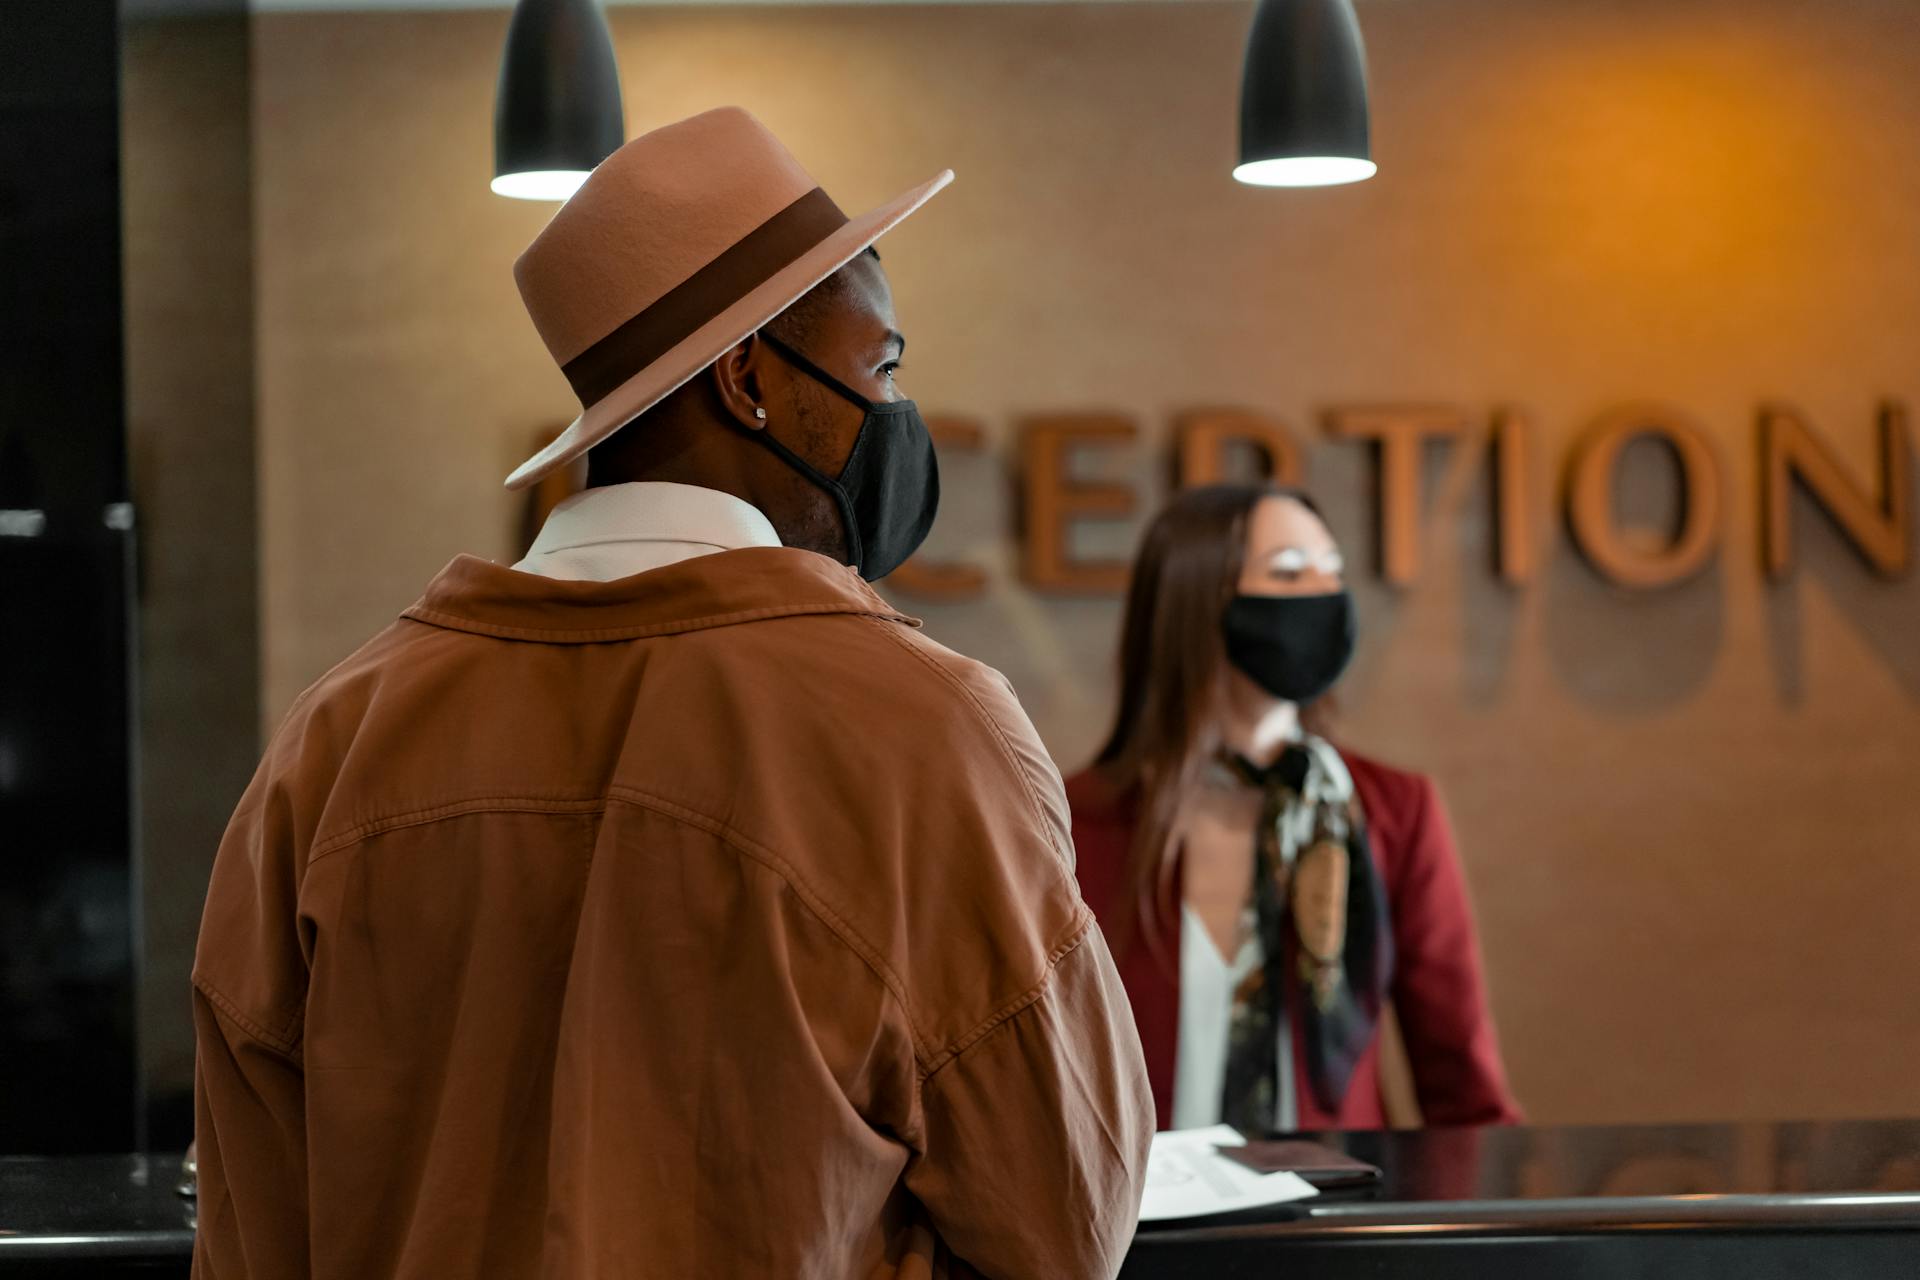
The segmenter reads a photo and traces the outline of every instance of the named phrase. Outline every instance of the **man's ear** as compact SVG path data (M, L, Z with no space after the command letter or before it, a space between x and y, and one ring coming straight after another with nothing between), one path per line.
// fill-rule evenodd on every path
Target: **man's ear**
M726 352L709 369L723 411L738 424L751 430L762 430L768 425L763 402L763 391L758 367L763 357L763 347L756 333Z

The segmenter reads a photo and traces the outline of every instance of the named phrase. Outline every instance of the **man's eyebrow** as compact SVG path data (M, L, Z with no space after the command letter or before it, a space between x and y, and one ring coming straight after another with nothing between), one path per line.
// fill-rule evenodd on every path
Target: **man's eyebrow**
M897 347L897 354L903 356L906 348L906 339L904 335L896 330L889 329L883 340L883 344L892 343Z

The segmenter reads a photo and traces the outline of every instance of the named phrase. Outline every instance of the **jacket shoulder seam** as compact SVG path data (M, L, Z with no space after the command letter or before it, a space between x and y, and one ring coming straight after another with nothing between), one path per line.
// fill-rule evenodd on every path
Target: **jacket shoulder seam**
M913 1040L922 1081L1040 998L1060 960L1082 943L1094 917L1076 898L1077 915L1072 932L1052 949L1036 982L1007 1000L974 1027L939 1048L932 1045L916 1016L903 980L874 945L788 859L721 820L637 788L614 783L603 797L496 796L471 798L370 819L314 845L308 865L384 833L483 812L512 812L566 816L591 816L604 813L611 802L629 804L706 832L738 853L768 868L793 890L798 900L870 969L900 1007ZM298 1040L277 1035L246 1015L202 979L194 981L230 1017L269 1046L286 1052Z
M243 1011L236 1002L222 992L203 976L197 973L192 976L192 985L213 1005L251 1038L296 1066L302 1065L298 1049L300 1038L300 1024L303 1020L303 1011L296 1011L288 1018L288 1029L284 1032L275 1032Z
M795 890L804 905L873 970L904 1010L919 1055L924 1057L925 1039L915 1018L902 981L871 943L804 878L788 860L724 822L677 803L630 786L612 784L604 797L478 797L387 815L364 822L315 844L306 862L309 867L324 858L393 830L426 825L475 813L512 812L572 816L602 815L611 802L625 802L708 832L733 849L767 866Z
M609 788L609 798L639 807L706 832L732 849L771 870L792 889L803 905L868 967L901 1008L914 1043L916 1058L927 1058L926 1037L917 1021L903 981L880 953L785 857L720 820L637 788L617 784Z
M487 796L470 798L384 815L366 820L314 843L307 860L309 866L327 856L386 832L407 827L429 824L446 819L481 812L516 812L590 816L604 811L605 801L599 797L509 796Z
M1082 905L1076 928L1050 952L1040 978L1030 987L1009 1000L970 1031L957 1038L920 1073L920 1084L924 1088L936 1074L988 1039L998 1029L1009 1024L1043 997L1060 963L1086 942L1093 924L1092 913Z

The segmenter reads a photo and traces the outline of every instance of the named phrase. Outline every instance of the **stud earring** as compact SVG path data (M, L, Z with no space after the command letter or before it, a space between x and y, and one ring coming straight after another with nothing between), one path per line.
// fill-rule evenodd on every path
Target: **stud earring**
M755 418L760 421L765 421L767 417L766 409L757 406L754 411Z

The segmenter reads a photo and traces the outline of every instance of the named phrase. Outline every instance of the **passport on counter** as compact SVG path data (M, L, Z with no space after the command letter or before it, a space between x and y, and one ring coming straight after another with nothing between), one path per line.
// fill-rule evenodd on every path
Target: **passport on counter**
M1299 1202L1316 1196L1316 1189L1289 1171L1264 1172L1229 1157L1234 1146L1243 1141L1242 1135L1224 1124L1205 1128L1157 1132L1152 1137L1140 1214L1141 1224L1181 1222L1187 1225L1243 1219L1252 1214L1268 1222L1299 1216Z
M1384 1177L1381 1169L1327 1146L1303 1140L1275 1140L1271 1141L1252 1141L1239 1145L1220 1145L1215 1148L1221 1156L1260 1174L1291 1172L1317 1189L1351 1188L1376 1183Z

